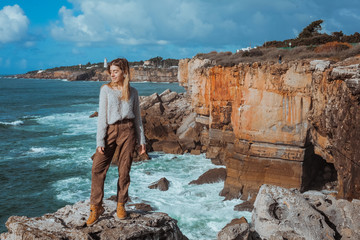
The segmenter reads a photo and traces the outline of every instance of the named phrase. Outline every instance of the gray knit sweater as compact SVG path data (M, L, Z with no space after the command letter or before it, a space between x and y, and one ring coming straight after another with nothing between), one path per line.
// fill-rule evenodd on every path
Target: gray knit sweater
M103 85L100 90L99 103L97 134L96 140L97 142L97 147L105 147L105 139L108 125L113 124L119 120L128 119L134 119L134 122L137 135L137 139L139 144L145 144L145 139L143 127L140 112L138 92L134 87L130 87L130 97L129 101L124 101L120 100L121 96L121 90L115 90L111 88L107 85Z

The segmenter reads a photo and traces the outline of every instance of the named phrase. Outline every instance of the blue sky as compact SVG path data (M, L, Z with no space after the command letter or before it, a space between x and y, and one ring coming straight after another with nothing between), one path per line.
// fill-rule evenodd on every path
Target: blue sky
M0 0L0 74L11 74L62 66L100 62L106 57L109 61L118 57L125 57L131 61L145 60L158 56L165 58L190 58L199 53L206 53L212 51L233 51L250 46L262 45L265 41L276 40L283 40L296 37L302 29L315 20L323 19L323 31L329 33L342 30L346 34L360 33L360 0L222 0L84 0Z

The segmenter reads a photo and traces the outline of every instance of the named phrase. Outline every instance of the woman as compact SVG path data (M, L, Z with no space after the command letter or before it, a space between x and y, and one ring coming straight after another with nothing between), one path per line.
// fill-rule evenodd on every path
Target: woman
M128 188L130 184L130 170L132 162L132 156L136 142L136 137L140 147L140 155L145 153L145 137L140 114L139 99L137 90L130 86L130 74L128 60L119 58L110 62L107 69L111 77L111 82L102 86L100 91L99 102L99 109L96 141L97 145L96 152L93 157L91 194L90 199L90 216L86 223L89 226L95 223L104 210L102 206L102 201L104 194L104 181L111 162L117 162L119 175L117 187L117 218L122 219L126 218L126 213L124 205L128 199Z

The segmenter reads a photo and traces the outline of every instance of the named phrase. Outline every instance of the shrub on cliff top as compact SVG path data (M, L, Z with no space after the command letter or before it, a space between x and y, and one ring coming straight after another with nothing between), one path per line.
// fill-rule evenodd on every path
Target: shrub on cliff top
M332 42L329 42L324 44L317 47L316 47L314 51L317 53L329 52L334 51L340 51L348 49L352 47L349 43L344 43L336 41Z

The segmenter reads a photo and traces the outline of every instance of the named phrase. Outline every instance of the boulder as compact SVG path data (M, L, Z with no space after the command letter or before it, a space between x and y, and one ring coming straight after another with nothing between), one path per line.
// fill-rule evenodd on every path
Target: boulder
M151 189L159 189L161 191L167 191L169 188L170 183L165 177L153 183L148 187Z
M211 169L209 170L203 174L196 180L191 181L189 184L194 184L199 185L203 184L212 183L223 181L225 181L226 175L226 169L224 168L214 168L216 169Z
M247 240L249 239L250 229L249 225L244 217L243 217L239 219L234 219L228 224L218 233L217 238L219 240Z
M314 209L303 197L298 190L294 189L290 190L276 186L268 185L262 185L259 191L254 204L254 208L252 212L252 223L256 232L263 239L322 239L335 240L335 231L329 226L326 218L319 212Z
M89 116L89 118L98 117L98 112L96 110L94 113Z
M155 104L156 103L161 102L161 100L158 94L156 93L155 93L151 95L147 97L146 97L141 101L140 106L141 109L145 110L149 108Z
M337 199L331 195L326 195L319 192L313 191L309 191L304 193L303 194L304 198L309 202L312 207L323 214L328 220L336 228L337 240L341 235L342 239L360 239L360 200L355 199L350 202L344 199Z
M128 217L124 220L116 220L114 216L116 213L116 202L108 200L104 200L103 205L105 209L104 213L95 224L87 228L85 222L89 214L89 201L84 201L79 202L72 205L68 205L54 213L44 215L40 217L30 218L23 216L13 216L8 219L6 224L8 232L0 234L1 240L24 239L85 239L166 239L170 240L175 239L187 239L181 232L177 225L176 221L164 213L147 213L139 211L128 211Z
M153 143L153 150L156 151L162 151L166 153L175 154L182 154L183 152L183 151L180 145L177 141L160 141Z
M186 133L188 129L191 128L195 127L195 120L197 115L196 113L192 113L186 117L182 122L180 127L178 129L176 134L181 138L180 136L184 135L185 131Z
M175 92L170 92L172 91L168 89L166 90L162 93L159 95L161 99L162 102L167 103L171 102L178 98L178 94Z
M152 209L151 205L143 203L135 203L133 204L127 204L127 207L130 209L135 210L139 210L147 212L152 211L153 211L153 207Z
M254 208L254 202L248 201L246 201L242 203L235 206L234 205L234 210L237 211L245 211L252 212Z

